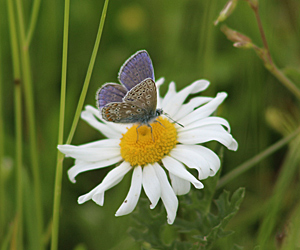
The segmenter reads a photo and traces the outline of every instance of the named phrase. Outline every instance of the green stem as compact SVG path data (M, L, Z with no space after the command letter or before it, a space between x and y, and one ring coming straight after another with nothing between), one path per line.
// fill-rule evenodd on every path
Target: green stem
M68 44L69 24L69 20L70 0L65 0L64 21L63 45L62 66L61 86L60 107L59 127L58 140L58 145L63 143L64 118L65 114L65 104L66 88L67 66ZM59 219L59 215L61 196L62 168L63 170L63 154L58 150L57 156L57 160L55 182L54 200L53 209L53 222L52 229L51 246L51 250L56 250L58 246Z
M18 249L23 249L23 193L22 188L23 184L22 169L22 119L21 88L21 83L19 79L15 79L15 120L16 142L16 184L17 190L16 188L17 206L18 228L19 234L17 238L18 240Z
M253 10L254 11L257 22L262 40L264 45L264 48L266 52L266 58L263 54L265 53L258 53L258 54L262 59L264 62L267 69L287 88L299 99L300 99L300 91L296 85L288 78L283 74L281 70L278 69L278 68L273 61L271 55L267 41L263 27L259 13L259 9L258 5L250 5ZM258 52L257 48L256 50L255 48L256 52Z
M15 121L16 143L16 190L17 210L16 212L18 220L15 226L17 229L17 241L16 246L22 248L23 244L23 232L22 205L22 140L21 101L20 75L21 75L19 55L19 51L17 37L17 32L14 11L13 3L11 0L7 0L8 16L8 20L10 32L10 38L12 58L13 67L13 71L15 86Z
M273 67L270 69L269 70L279 81L295 95L296 95L297 98L300 99L300 91L296 85L288 78L286 76L273 62Z
M259 14L258 5L255 6L251 5L250 5L252 8L255 14L255 15L259 29L260 33L264 46L265 50L266 48L268 59L270 64L273 64L273 62L270 52L268 44L266 38L264 30L262 24L261 19Z
M240 165L230 172L221 178L220 179L218 183L217 188L221 188L222 187L231 181L235 178L242 174L256 165L256 164L272 154L278 150L289 142L293 139L300 133L300 127L293 132L291 134L280 140L262 152L247 161Z
M90 80L94 64L99 46L103 29L109 0L106 0L103 9L101 17L98 31L96 39L90 62L84 84L75 115L70 133L68 138L67 143L70 143L74 134L86 95ZM68 38L69 20L69 0L65 0L64 28L63 45L62 77L61 82L61 93L60 114L59 127L58 144L63 144L63 133L64 123L65 105L66 83L67 61ZM59 219L59 213L61 197L61 190L62 172L64 155L58 151L57 157L57 161L55 183L54 201L53 210L53 222L51 244L51 250L56 250L58 245Z
M4 125L3 120L4 122L3 109L3 100L4 96L2 90L3 79L2 74L3 74L2 67L2 41L0 41L0 204L6 204L5 201L5 190L4 192L5 187L4 168L3 164L4 162L4 147L5 143L4 132ZM4 205L3 205L1 206L0 207L0 242L4 241L3 240L5 230L5 226L6 210ZM2 28L0 31L0 37L2 34ZM3 7L4 4L0 6Z
M38 243L38 249L43 249L44 247L42 242L43 224L42 206L40 190L41 190L40 177L38 161L37 145L36 142L37 140L36 133L34 105L34 98L33 94L30 64L30 58L28 49L25 45L25 33L23 12L21 0L15 0L16 2L18 20L19 28L19 33L21 52L21 66L22 70L24 87L25 99L25 105L28 119L29 135L30 154L32 169L33 177L34 193L36 213L36 225L38 234L36 238Z
M25 48L28 49L30 45L32 38L37 22L38 15L40 7L40 4L41 0L34 0L32 10L31 17L29 25L29 29L27 34L25 44Z
M270 244L274 239L274 234L277 228L278 231L278 222L281 221L280 226L284 216L284 200L289 192L290 188L297 189L297 183L295 186L295 182L297 182L297 178L299 167L299 153L300 141L298 137L290 147L287 155L278 175L272 194L267 202L267 206L262 216L262 223L258 231L257 238L257 242L261 249L267 249ZM298 199L298 195L294 198Z
M0 66L0 204L5 204L5 195L4 188L5 190L4 168L3 164L4 160L4 132L4 128L3 123L4 119L2 109L2 102L3 98L2 87L2 71ZM0 207L0 242L2 242L2 238L4 234L5 222L5 206L3 205L1 206ZM2 64L1 49L2 48L0 45L0 65Z
M83 87L78 104L75 114L74 118L68 138L66 144L70 144L74 135L78 122L80 115L85 99L93 69L100 43L102 34L105 21L109 0L105 0L105 1L102 13L100 20L98 31L95 43L91 57L86 76Z

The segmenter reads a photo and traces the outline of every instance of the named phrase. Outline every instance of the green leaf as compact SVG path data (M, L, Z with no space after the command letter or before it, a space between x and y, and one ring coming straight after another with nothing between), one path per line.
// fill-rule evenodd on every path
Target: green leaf
M194 243L200 243L200 249L209 249L216 240L220 238L226 237L233 233L232 231L224 231L225 226L227 225L229 220L236 214L242 201L244 197L245 192L244 188L240 188L236 191L235 191L230 200L229 197L229 192L224 191L215 202L218 211L216 215L211 212L206 214L201 211L201 207L196 210L197 217L192 221L187 221L186 218L177 218L174 225L178 227L181 232L193 232L192 238L194 241ZM199 199L198 203L202 201Z
M200 206L204 198L202 193L202 199L196 199L200 192L198 191L195 192L191 191L188 195L184 196L180 205L180 209L178 212L178 216L173 226L166 225L166 214L162 207L153 211L149 209L149 202L145 199L140 200L138 208L132 215L135 221L136 226L130 229L130 233L136 241L138 241L149 244L149 248L172 250L177 249L187 250L190 249L210 249L215 241L221 238L229 236L234 231L225 231L225 228L229 221L238 211L245 194L244 188L240 188L233 193L230 200L230 192L224 191L215 202L217 211L215 213L203 211L206 210L206 206ZM234 245L232 249L243 249Z
M162 236L163 228L166 224L166 215L165 213L161 208L159 212L157 212L157 208L154 212L149 209L149 202L145 199L140 199L138 206L136 210L132 215L136 225L134 228L130 228L129 232L133 237L136 241L145 242L149 243L152 248L161 249L172 249L165 244L162 240Z

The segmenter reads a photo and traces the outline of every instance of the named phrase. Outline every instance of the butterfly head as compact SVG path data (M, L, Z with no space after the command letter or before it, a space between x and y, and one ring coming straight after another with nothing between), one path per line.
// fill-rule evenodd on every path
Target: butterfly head
M161 109L156 109L155 116L155 118L159 117L160 115L164 114L163 110Z

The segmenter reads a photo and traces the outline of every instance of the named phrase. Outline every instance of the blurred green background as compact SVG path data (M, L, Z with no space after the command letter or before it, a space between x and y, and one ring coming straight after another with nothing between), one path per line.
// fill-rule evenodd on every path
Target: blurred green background
M218 91L228 92L228 98L219 110L219 114L230 122L233 135L240 144L237 153L225 150L222 176L240 164L257 154L282 137L282 133L278 132L267 119L270 108L279 110L292 120L292 125L299 123L299 104L294 96L274 77L265 69L263 64L254 51L234 48L232 44L220 30L220 25L214 27L213 23L226 2L222 0L173 0L131 1L116 0L110 1L99 51L85 103L95 106L95 92L105 82L117 82L117 74L120 67L129 56L141 49L146 49L151 56L154 66L156 79L164 76L166 82L161 89L164 94L170 81L175 81L178 90L198 79L207 78L212 84L202 95L214 97ZM62 55L62 42L64 2L57 0L42 0L37 26L29 49L33 82L37 134L38 138L39 164L41 173L43 213L45 232L51 223L53 200L53 193L56 161ZM59 249L136 249L140 249L126 232L131 225L130 215L118 218L113 216L127 194L130 183L129 175L118 185L106 193L105 204L101 207L90 201L82 205L77 205L77 198L99 184L110 168L89 172L78 176L75 186L68 179L66 170L74 164L72 159L64 160L59 241ZM246 188L246 197L238 214L227 227L237 232L216 245L217 249L226 249L227 242L233 242L252 250L256 244L257 234L266 212L263 205L271 196L283 162L288 152L288 147L284 147L249 171L229 183L225 188L232 191L242 186ZM70 22L65 129L65 136L69 133L93 47L104 2L103 0L72 0L70 7ZM260 11L271 53L276 64L286 72L299 86L300 44L300 0L265 0L260 2ZM15 159L14 97L12 61L7 9L7 2L3 0L0 2L1 52L1 75L2 93L1 100L4 125L4 132L5 174L5 204L0 204L5 210L5 224L8 228L15 216ZM259 46L263 46L254 15L246 1L239 1L236 11L225 21L227 25L249 36ZM33 219L25 221L25 238L30 230L30 221L34 220L32 186L32 176L29 156L27 116L23 109L24 129L24 170L25 213ZM293 198L300 189L299 183L292 180L284 201L284 205L271 238L270 248L281 245L277 235L284 235L289 220L298 201ZM100 134L80 119L72 144L77 145L103 138ZM27 27L33 1L23 1L25 25ZM24 242L30 246L30 236ZM280 121L285 123L285 118L279 117ZM297 126L290 127L290 132Z

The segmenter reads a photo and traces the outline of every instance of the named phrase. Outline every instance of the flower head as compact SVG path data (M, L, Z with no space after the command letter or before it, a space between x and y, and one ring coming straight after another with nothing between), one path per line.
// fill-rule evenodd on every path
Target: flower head
M209 82L205 80L199 80L176 93L175 83L171 82L167 93L164 98L160 98L158 90L158 108L162 108L173 119L184 126L184 128L162 116L158 117L155 122L151 123L151 127L144 125L139 127L137 132L137 125L120 124L108 122L102 119L99 110L91 106L87 106L80 117L108 138L79 146L67 145L59 145L58 149L67 156L75 159L75 165L68 172L69 178L73 183L78 174L87 171L106 167L118 164L106 176L101 183L88 193L79 197L78 203L81 204L91 199L99 205L103 205L105 191L118 184L128 172L132 171L132 180L128 195L116 213L119 216L131 213L134 209L139 199L142 187L150 201L150 208L154 209L160 198L166 208L169 225L174 222L178 206L178 200L176 195L183 195L189 192L191 183L195 188L200 189L204 187L200 180L214 176L220 167L220 161L217 155L211 150L200 144L214 140L219 142L231 150L237 150L238 144L230 133L229 123L223 118L211 116L228 95L224 92L218 93L216 97L195 97L185 104L185 101L189 95L198 93L208 88ZM197 179L189 170L194 168L197 172ZM165 79L161 79L156 82L158 89Z

